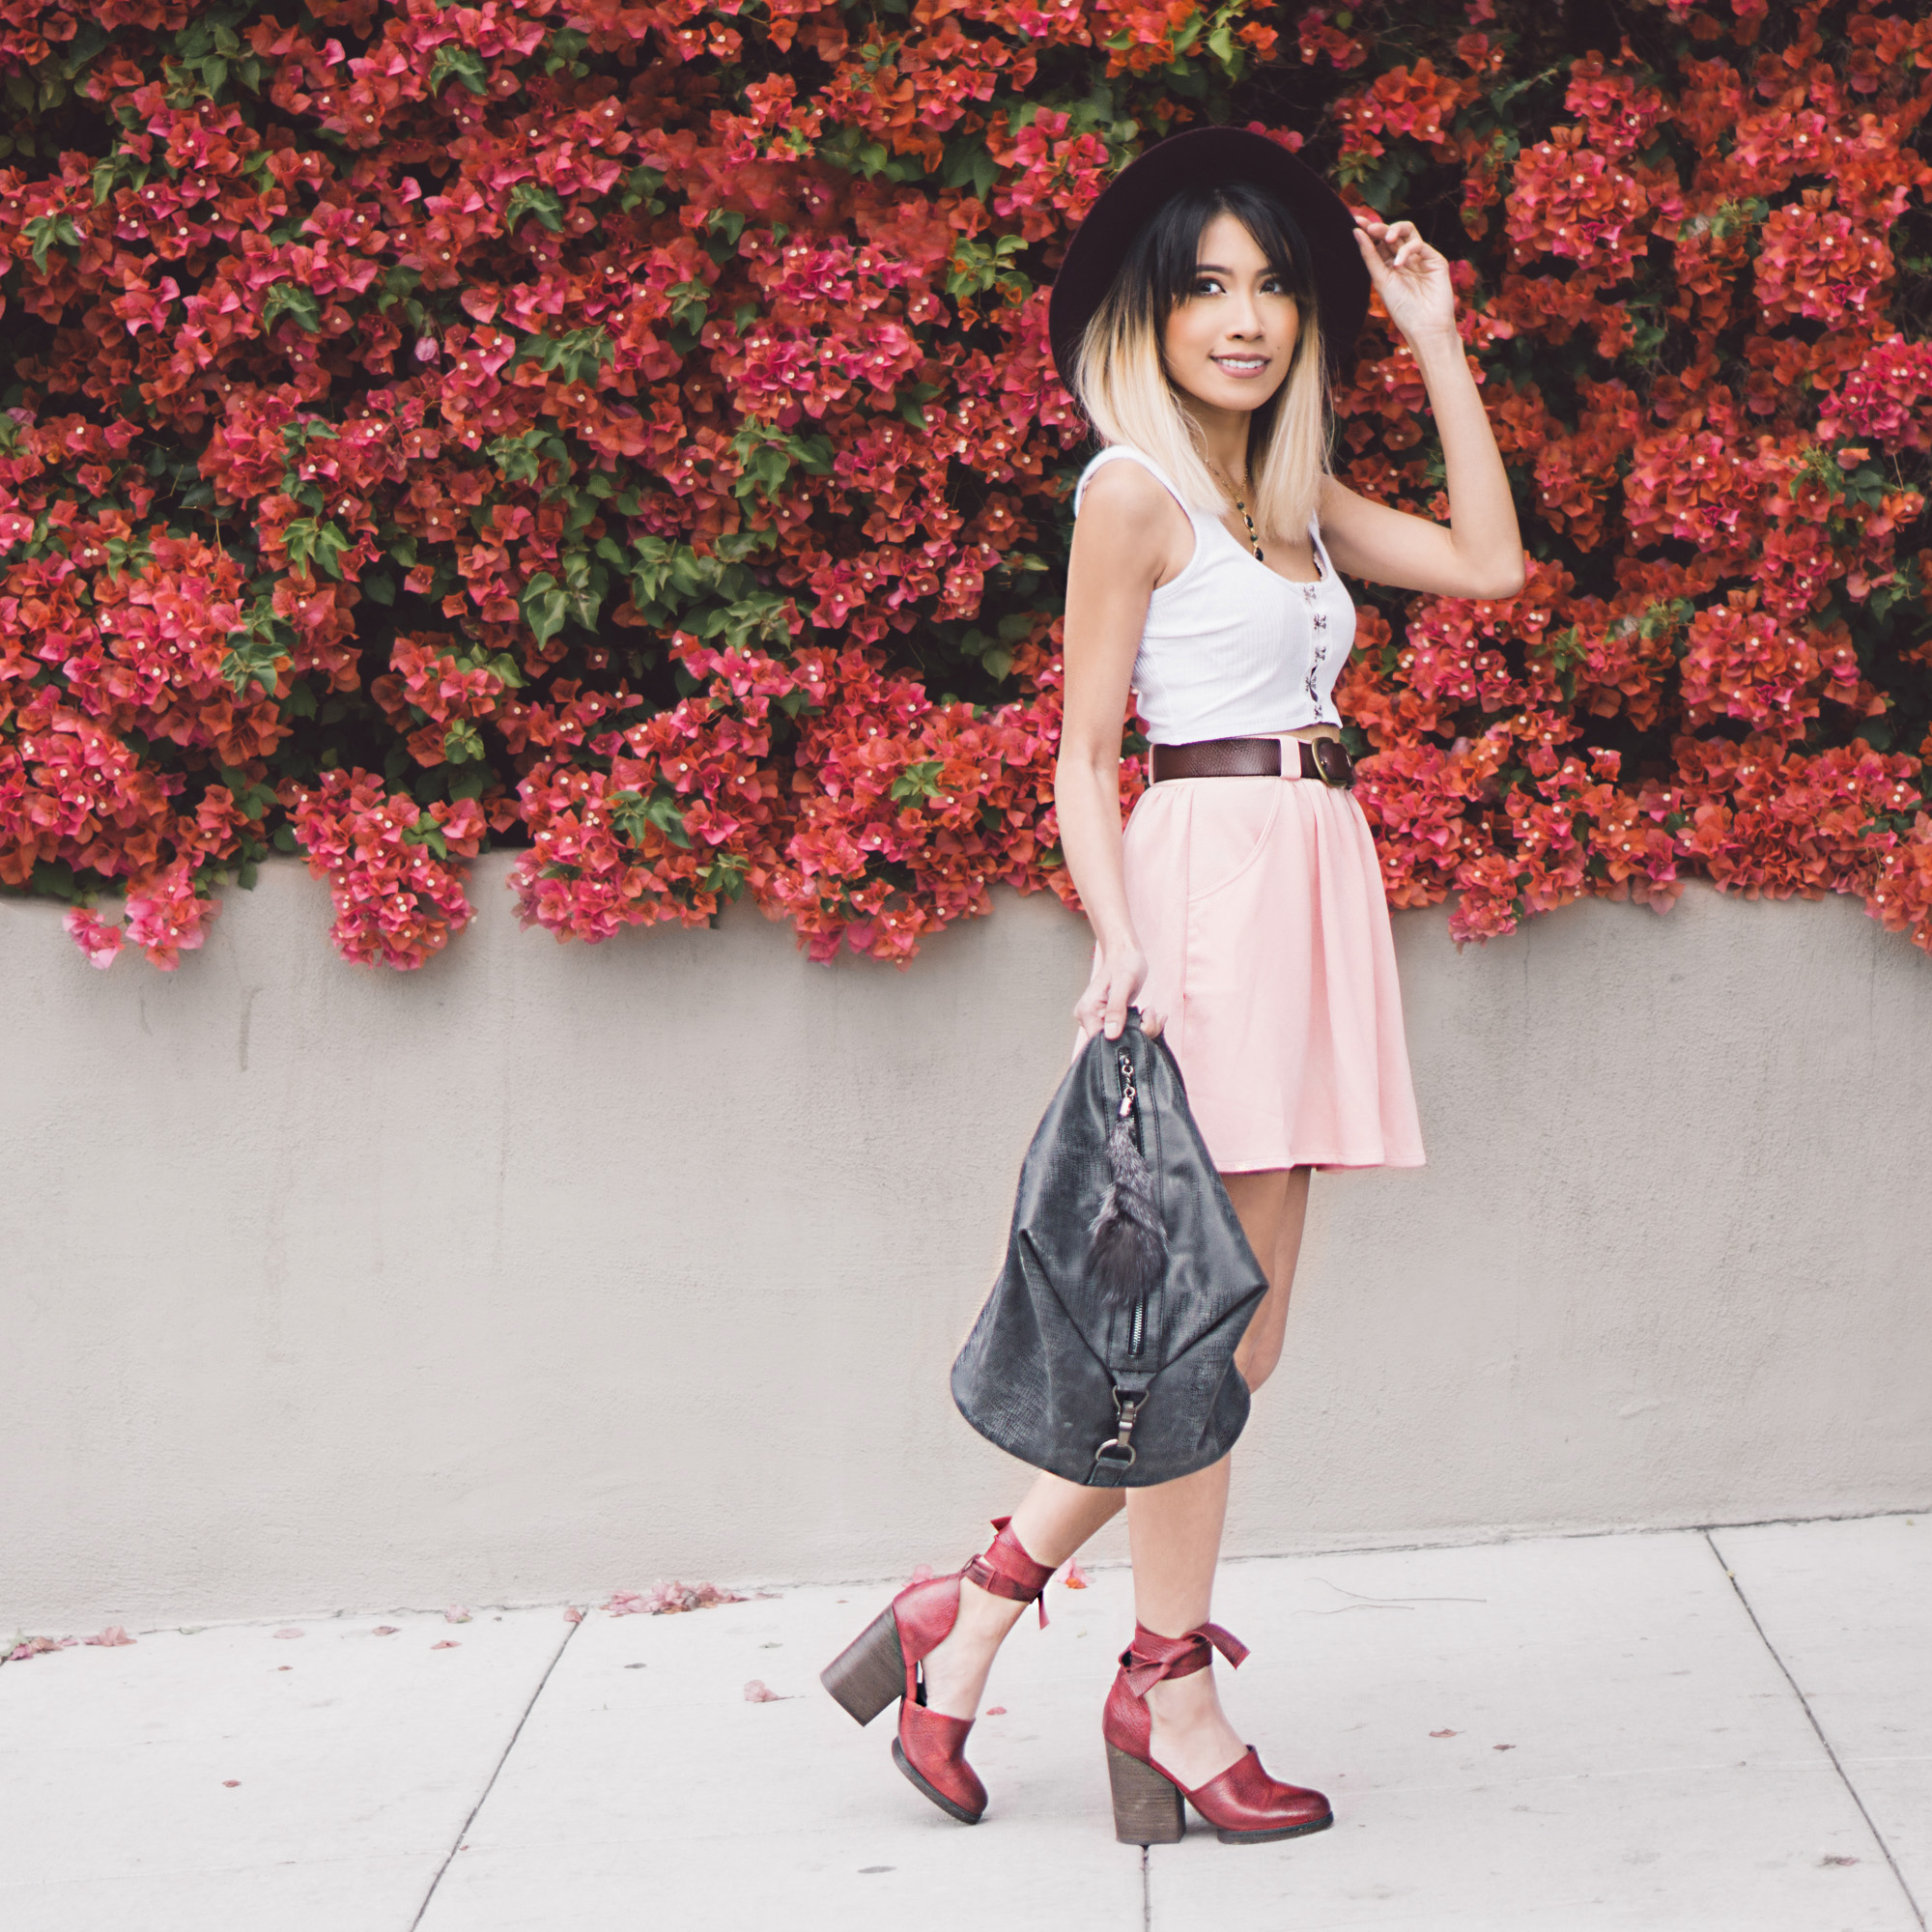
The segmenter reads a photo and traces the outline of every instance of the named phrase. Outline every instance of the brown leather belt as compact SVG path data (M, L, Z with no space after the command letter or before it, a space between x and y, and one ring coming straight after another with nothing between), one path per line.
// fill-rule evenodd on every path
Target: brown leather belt
M1151 776L1153 782L1183 779L1245 776L1282 777L1282 739L1270 738L1231 738L1179 745L1156 744L1151 748ZM1352 784L1352 762L1339 739L1319 740L1288 739L1299 748L1299 770L1286 776L1320 781L1334 787Z

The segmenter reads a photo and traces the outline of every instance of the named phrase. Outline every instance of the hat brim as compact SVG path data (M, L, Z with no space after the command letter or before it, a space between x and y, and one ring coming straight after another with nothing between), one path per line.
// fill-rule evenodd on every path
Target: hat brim
M1147 150L1120 173L1097 199L1072 238L1050 294L1048 321L1051 353L1062 381L1068 389L1081 338L1143 227L1173 195L1187 188L1245 182L1274 196L1291 213L1310 243L1323 342L1332 366L1350 351L1367 313L1371 285L1355 238L1355 218L1328 184L1279 143L1248 129L1202 127L1166 137Z

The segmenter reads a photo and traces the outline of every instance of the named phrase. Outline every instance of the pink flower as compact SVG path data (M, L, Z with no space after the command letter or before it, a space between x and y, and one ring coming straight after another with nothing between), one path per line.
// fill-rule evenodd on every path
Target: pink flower
M80 948L92 966L102 971L109 968L121 951L124 941L121 928L107 924L90 911L76 908L66 914L63 923L65 929Z
M127 901L127 938L141 947L149 961L163 971L176 970L181 952L201 948L208 923L219 910L218 902L196 894L189 861L177 861L137 892L130 892Z

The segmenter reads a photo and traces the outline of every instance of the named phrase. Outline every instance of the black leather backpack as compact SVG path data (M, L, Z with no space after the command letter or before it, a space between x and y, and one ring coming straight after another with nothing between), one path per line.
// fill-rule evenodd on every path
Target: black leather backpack
M1048 1107L1023 1163L1004 1269L952 1371L952 1389L962 1415L983 1436L1029 1463L1083 1485L1149 1487L1209 1465L1227 1453L1246 1424L1250 1394L1232 1358L1267 1285L1187 1108L1182 1079L1164 1039L1149 1039L1132 1016L1118 1040L1090 1039Z

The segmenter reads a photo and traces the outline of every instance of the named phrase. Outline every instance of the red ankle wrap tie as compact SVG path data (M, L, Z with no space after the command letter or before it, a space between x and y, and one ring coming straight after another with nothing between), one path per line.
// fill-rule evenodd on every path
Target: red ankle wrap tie
M1208 1622L1179 1637L1167 1637L1137 1624L1132 1646L1121 1655L1120 1663L1128 1690L1143 1699L1151 1686L1164 1679L1193 1674L1209 1666L1216 1649L1236 1668L1249 1653L1247 1647L1222 1627Z
M988 1593L1011 1602L1037 1603L1041 1629L1048 1624L1043 1593L1054 1573L1054 1567L1035 1562L1009 1529L1010 1517L991 1520L997 1537L987 1550L973 1557L961 1573L963 1578Z

